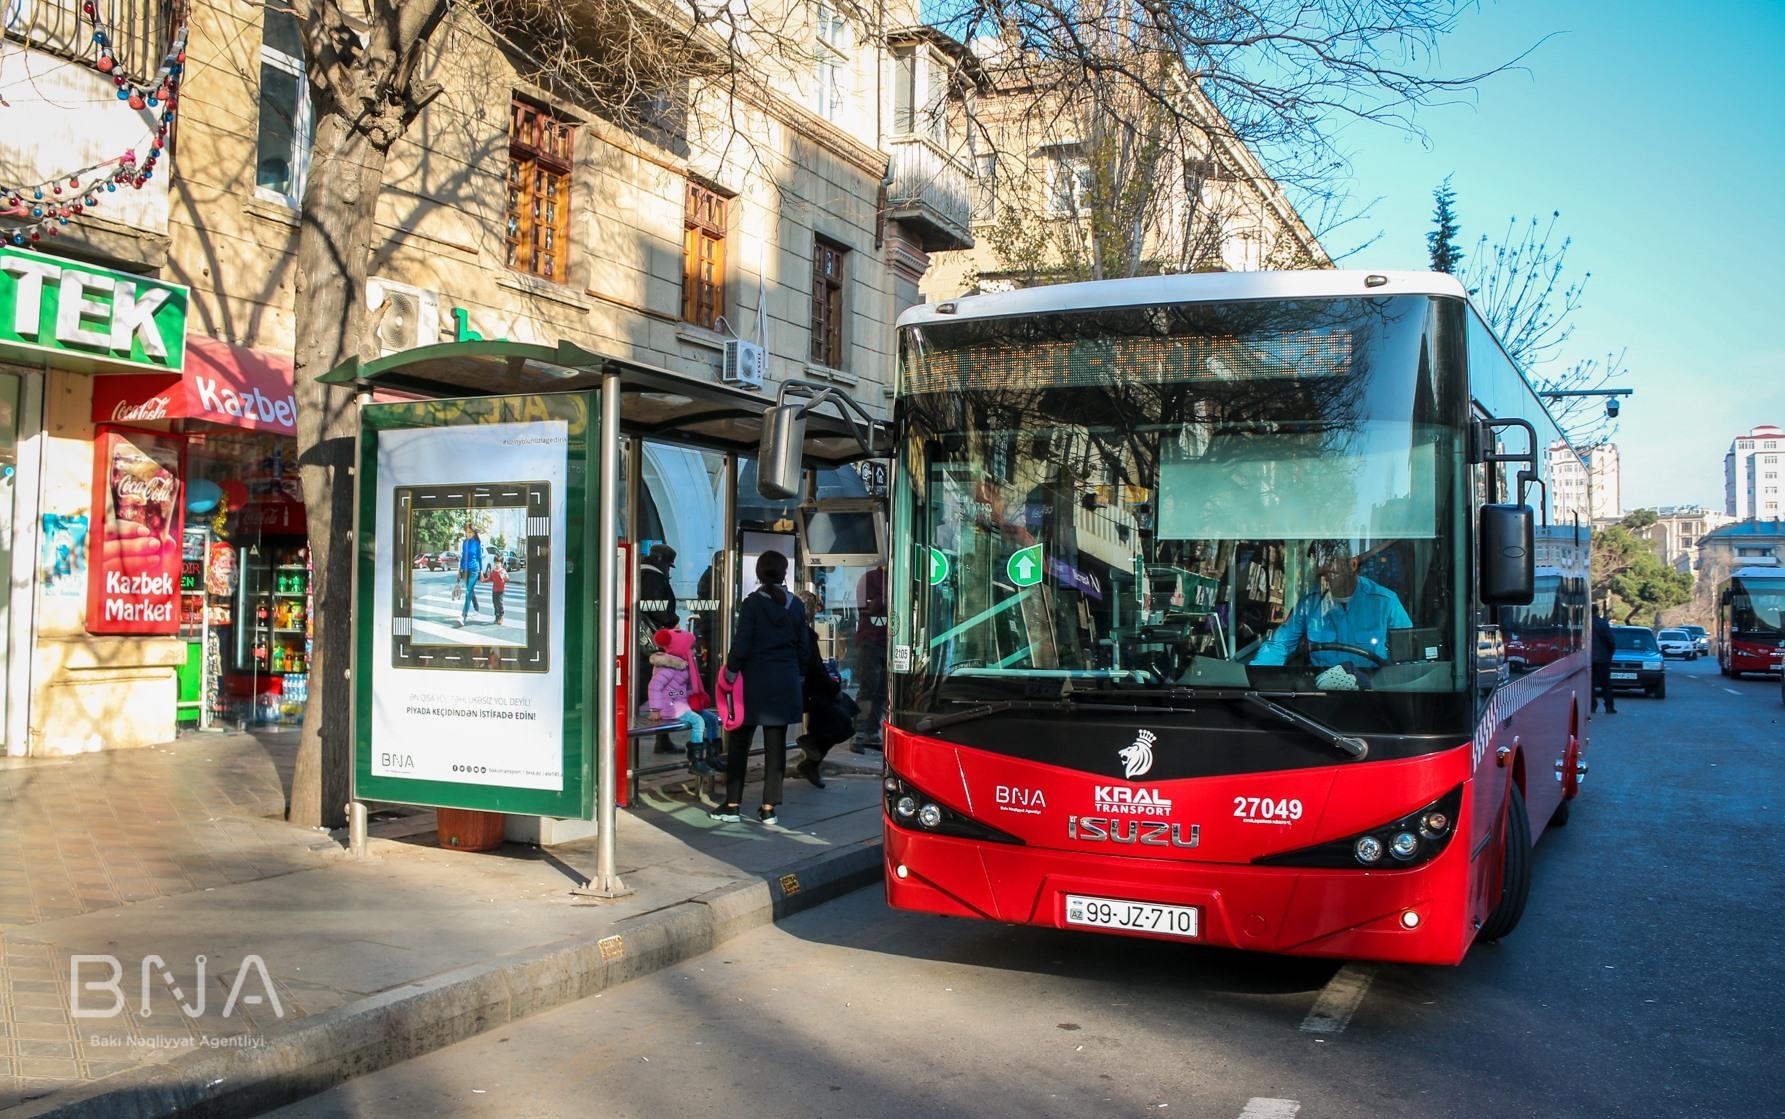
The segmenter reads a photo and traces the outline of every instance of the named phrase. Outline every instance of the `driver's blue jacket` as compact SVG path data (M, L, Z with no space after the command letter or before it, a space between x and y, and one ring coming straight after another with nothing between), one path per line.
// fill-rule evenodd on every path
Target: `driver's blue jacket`
M1388 630L1412 628L1410 617L1396 595L1367 577L1360 577L1350 600L1339 600L1323 589L1303 596L1288 617L1261 646L1252 663L1258 665L1283 665L1305 637L1309 645L1334 644L1348 645L1374 652L1380 661L1338 650L1314 648L1309 655L1311 664L1320 668L1341 664L1370 668L1388 660L1387 636Z

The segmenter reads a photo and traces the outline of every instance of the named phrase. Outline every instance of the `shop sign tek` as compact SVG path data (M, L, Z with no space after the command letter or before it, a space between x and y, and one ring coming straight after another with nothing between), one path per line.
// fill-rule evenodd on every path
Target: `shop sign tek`
M114 365L173 371L182 369L188 290L184 287L21 250L0 247L0 352L18 350L95 359Z

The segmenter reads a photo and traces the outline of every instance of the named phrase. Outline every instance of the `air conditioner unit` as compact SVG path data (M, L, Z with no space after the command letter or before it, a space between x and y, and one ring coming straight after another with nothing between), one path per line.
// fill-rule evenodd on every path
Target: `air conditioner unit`
M388 354L436 343L439 332L439 296L437 292L382 278L373 278L366 281L367 302L376 321L376 334L381 354Z
M760 344L737 339L724 342L721 369L721 379L723 383L760 388L764 382L765 362L765 352Z

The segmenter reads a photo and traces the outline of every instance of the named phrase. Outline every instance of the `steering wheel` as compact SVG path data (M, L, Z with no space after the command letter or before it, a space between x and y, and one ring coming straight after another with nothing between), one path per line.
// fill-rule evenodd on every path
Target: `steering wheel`
M1306 647L1310 652L1319 651L1337 651L1360 656L1368 659L1373 662L1376 667L1383 667L1390 663L1387 658L1370 649L1345 643L1309 643Z

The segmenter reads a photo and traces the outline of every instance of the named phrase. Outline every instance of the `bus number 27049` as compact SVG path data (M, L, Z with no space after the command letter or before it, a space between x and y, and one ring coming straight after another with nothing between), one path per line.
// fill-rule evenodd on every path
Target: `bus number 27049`
M1254 821L1290 822L1301 819L1304 811L1302 802L1298 799L1282 799L1236 796L1234 800L1234 816L1243 820Z

